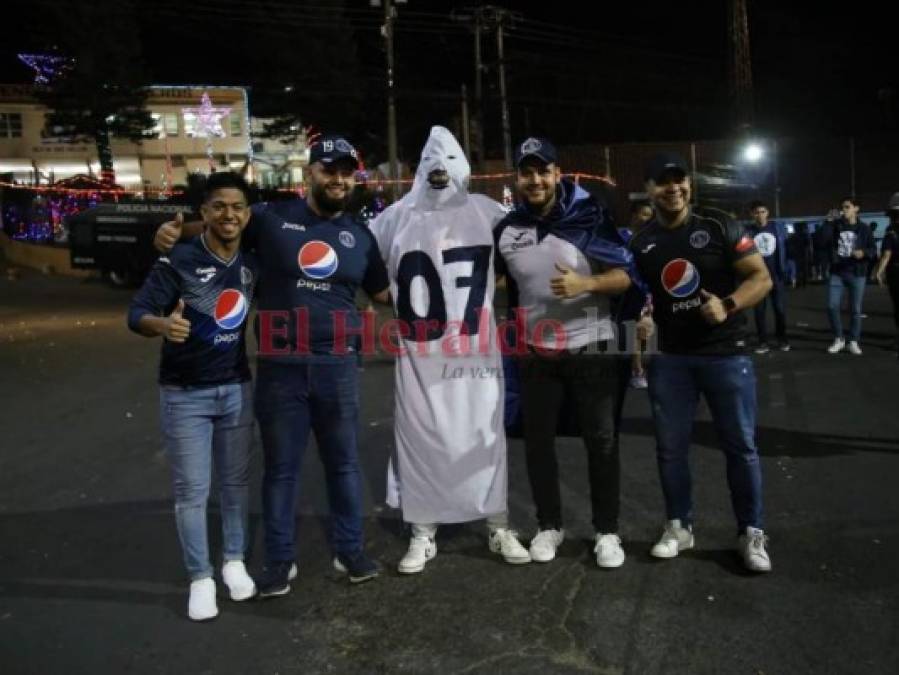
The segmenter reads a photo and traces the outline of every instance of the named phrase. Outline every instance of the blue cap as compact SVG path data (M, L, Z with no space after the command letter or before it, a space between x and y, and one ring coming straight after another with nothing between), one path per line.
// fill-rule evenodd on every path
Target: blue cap
M545 138L529 137L516 146L515 153L515 165L519 167L523 160L533 157L548 165L558 161L558 155L555 146Z
M318 138L310 147L309 163L321 162L327 166L335 162L346 159L358 167L358 157L357 152L353 146L347 140L341 136L335 135L326 135Z

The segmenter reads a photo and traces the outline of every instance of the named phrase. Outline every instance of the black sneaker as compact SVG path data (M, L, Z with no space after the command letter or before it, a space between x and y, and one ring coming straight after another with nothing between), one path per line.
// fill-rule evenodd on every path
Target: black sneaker
M293 570L294 561L280 561L271 563L263 568L262 573L256 581L256 585L259 598L266 598L282 596L288 594L290 591L289 581Z
M334 569L342 573L348 573L350 583L360 583L374 579L379 575L380 568L377 563L371 560L362 550L354 553L346 554L339 553L334 556L333 563Z

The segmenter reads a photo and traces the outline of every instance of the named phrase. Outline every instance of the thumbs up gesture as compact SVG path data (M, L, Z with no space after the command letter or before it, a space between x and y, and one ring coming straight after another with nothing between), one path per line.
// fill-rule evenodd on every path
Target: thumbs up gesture
M709 292L704 289L700 289L700 294L704 302L700 307L700 311L703 318L707 323L714 325L722 323L727 319L727 311L721 299L717 296Z
M174 343L181 343L185 342L189 335L191 326L190 321L183 317L185 306L183 299L179 299L178 304L169 316L165 319L165 329L163 334L166 339Z
M551 290L554 296L562 298L572 298L585 292L589 291L589 279L576 273L570 267L556 262L555 266L560 275L555 277L550 280Z
M178 211L174 221L169 221L162 224L158 229L154 238L154 247L162 253L168 253L181 238L183 232L184 218L182 213Z

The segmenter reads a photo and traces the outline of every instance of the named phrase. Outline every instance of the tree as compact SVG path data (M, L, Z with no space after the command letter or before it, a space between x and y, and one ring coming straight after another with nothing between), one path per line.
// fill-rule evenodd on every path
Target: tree
M147 92L142 74L140 45L133 4L130 0L96 2L79 4L74 12L69 6L57 7L55 13L60 35L64 36L58 51L73 60L72 66L51 80L48 86L37 88L36 96L49 110L46 121L47 131L72 143L92 142L96 145L103 182L114 183L114 175L111 136L138 142L150 136L156 123L145 107Z

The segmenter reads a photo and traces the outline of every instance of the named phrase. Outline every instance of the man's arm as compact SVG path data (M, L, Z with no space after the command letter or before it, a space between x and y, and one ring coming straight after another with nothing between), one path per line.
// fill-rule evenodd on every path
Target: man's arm
M382 291L370 294L371 299L381 304L390 304L389 286Z
M631 285L631 278L623 268L616 268L594 275L586 276L575 273L571 268L557 263L556 268L560 274L551 280L551 290L556 297L565 298L571 298L586 293L595 293L605 295L619 295L625 292Z
M181 291L178 277L167 258L160 258L130 304L128 315L128 325L131 330L145 337L155 337L162 336L173 342L184 342L190 334L190 321L183 318L184 303L181 297Z
M875 277L880 286L884 286L885 270L892 256L892 250L888 249L882 252L882 254L876 270Z
M162 317L149 314L142 315L137 321L136 332L146 337L153 337L164 336L169 342L182 343L189 337L191 325L189 320L183 318L184 304L183 300L179 300L177 306L168 316Z
M168 253L179 240L192 238L202 233L204 228L204 221L193 221L185 223L183 218L183 214L179 211L174 221L169 221L164 223L158 228L154 237L154 247L162 253Z
M771 278L763 259L759 253L752 253L733 262L733 267L737 274L742 280L740 284L731 295L723 299L701 288L701 294L705 302L701 306L702 317L709 323L714 324L722 323L728 318L729 314L754 306L769 293L773 285ZM733 306L729 309L725 304L730 304L726 298L733 300Z

